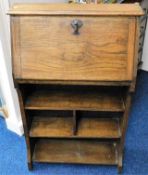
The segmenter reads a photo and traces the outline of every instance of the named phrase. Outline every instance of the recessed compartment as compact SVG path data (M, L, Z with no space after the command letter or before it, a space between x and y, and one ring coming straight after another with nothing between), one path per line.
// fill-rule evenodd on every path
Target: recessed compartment
M83 117L81 118L80 119L78 123L77 136L77 137L90 138L109 138L113 139L116 138L120 138L121 136L120 126L119 119L117 118L110 118L112 119L106 118L101 118L97 117L93 118L87 118Z
M30 136L32 137L36 137L63 138L87 138L91 139L98 138L112 139L116 139L120 138L121 134L120 127L121 114L116 115L118 114L113 113L112 116L108 114L104 114L104 118L102 113L98 112L89 112L88 111L89 115L84 115L88 112L81 112L77 111L75 112L76 116L73 116L73 111L36 111L31 114L33 115L28 117L32 118L32 121L30 131Z
M73 120L72 113L68 111L69 112L63 111L39 111L32 115L34 116L28 116L33 118L32 121L30 132L30 136L33 137L68 137L73 136Z
M123 95L125 91L125 89L120 87L110 87L104 86L100 87L96 86L62 86L36 85L36 86L32 88L32 90L28 93L27 94L25 102L25 109L32 110L84 110L99 111L103 111L120 112L124 111L124 106Z
M36 143L33 155L33 160L37 162L60 163L68 163L89 164L109 164L113 165L117 164L117 146L116 142L102 142L95 140L68 140L64 139L60 140L54 139L38 139Z

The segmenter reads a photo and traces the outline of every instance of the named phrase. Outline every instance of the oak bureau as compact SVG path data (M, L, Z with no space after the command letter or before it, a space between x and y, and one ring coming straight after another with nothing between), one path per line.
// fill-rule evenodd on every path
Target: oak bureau
M135 89L137 66L137 57L139 30L139 16L144 14L139 4L106 4L102 5L88 4L83 5L73 4L16 4L8 11L11 18L12 51L13 73L14 82L18 93L27 147L28 163L29 169L32 169L32 162L67 163L111 165L117 165L120 173L122 169L123 154L125 135L127 127L132 95Z

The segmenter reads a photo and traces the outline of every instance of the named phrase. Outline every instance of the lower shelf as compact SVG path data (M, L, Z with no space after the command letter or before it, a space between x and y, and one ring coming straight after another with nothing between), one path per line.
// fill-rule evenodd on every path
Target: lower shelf
M39 139L36 144L35 147L33 157L33 161L37 162L58 163L64 163L93 164L100 164L117 165L117 147L116 143L110 142L102 142L95 140L73 140L59 139L61 140L53 139Z

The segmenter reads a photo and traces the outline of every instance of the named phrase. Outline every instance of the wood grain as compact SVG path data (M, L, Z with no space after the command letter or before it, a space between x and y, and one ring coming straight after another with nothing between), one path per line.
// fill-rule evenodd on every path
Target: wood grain
M135 91L136 83L137 76L138 62L138 56L139 56L138 52L139 48L139 44L140 30L140 21L137 17L136 22L136 27L135 31L136 29L135 34L135 43L134 47L135 45L134 54L134 61L133 59L134 63L134 68L133 75L133 79L132 83L130 87L130 92L134 92Z
M11 30L11 44L12 58L12 62L13 76L16 77L20 77L21 75L21 58L20 43L21 42L20 37L20 18L18 17L12 17L11 15L11 22L10 20Z
M135 59L134 61L135 57L134 53L135 51L135 43L136 45L135 41L136 27L136 20L134 17L132 21L129 25L129 29L128 40L130 44L128 46L128 54L127 63L128 61L127 66L128 66L128 70L127 74L128 72L128 77L130 77L132 81L133 77L134 67ZM131 33L132 30L132 35Z
M34 151L33 160L37 162L41 162L60 163L73 163L92 164L110 164L112 165L117 164L116 155L116 144L112 143L102 143L98 141L89 141L69 140L65 140L39 139L37 143Z
M16 78L40 80L63 80L104 81L128 81L132 79L133 61L133 55L128 52L127 44L130 48L134 41L129 39L129 33L134 36L133 27L130 31L130 24L133 23L133 18L121 17L123 18L104 17L100 18L84 17L20 17L20 36L21 40L19 45L15 46L20 48L21 52L21 73L19 76L14 73ZM73 19L78 19L82 21L83 25L78 36L74 35L71 23ZM16 62L16 67L18 67Z
M9 10L8 14L15 15L69 15L67 16L74 15L90 15L94 16L98 15L101 16L112 15L119 16L117 15L124 16L139 16L143 15L143 12L139 4L98 4L100 5L92 4L87 4L83 5L77 4L49 4L51 3L34 4L28 3L30 4L17 4L13 5L11 9Z

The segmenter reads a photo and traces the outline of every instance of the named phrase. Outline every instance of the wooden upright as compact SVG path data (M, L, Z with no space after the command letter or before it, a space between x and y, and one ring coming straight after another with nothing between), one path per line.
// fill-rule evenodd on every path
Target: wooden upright
M75 4L16 4L10 9L9 13L11 18L12 51L13 73L14 81L19 97L27 147L29 169L32 169L32 162L43 162L93 164L117 165L120 172L122 167L124 144L126 130L128 122L128 116L131 103L131 96L135 89L136 76L137 72L137 57L139 30L139 25L138 18L143 14L142 10L138 4L106 4L102 5L88 4L83 5Z

